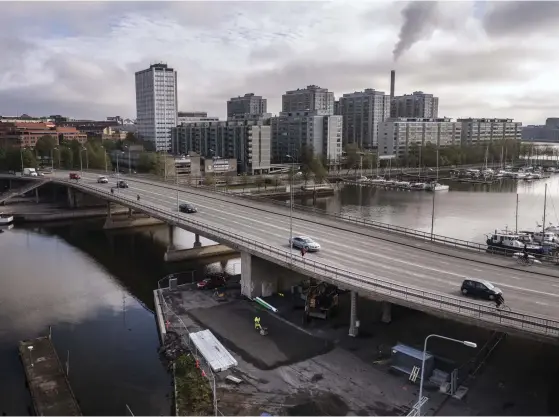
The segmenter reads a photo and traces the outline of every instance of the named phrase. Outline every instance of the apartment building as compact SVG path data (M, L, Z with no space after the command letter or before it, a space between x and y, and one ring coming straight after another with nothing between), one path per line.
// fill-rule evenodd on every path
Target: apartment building
M234 97L227 101L227 114L228 120L235 119L242 119L246 115L258 115L267 113L267 100L261 96L257 96L253 93L248 93L243 96Z
M382 122L379 126L379 140L378 145L379 155L394 155L397 157L405 157L413 145L420 147L430 144L441 147L461 144L462 123L453 121L447 118L431 119L433 118L398 118L389 120Z
M334 115L335 101L333 92L329 92L328 89L319 87L315 85L311 85L303 89L291 90L282 95L282 112L316 112L317 115Z
M272 158L274 162L279 163L286 162L286 154L297 158L303 146L312 148L316 156L324 157L332 164L337 164L341 161L342 149L342 139L343 117L339 115L320 115L321 111L302 111L300 112L281 112L279 116L272 118L270 122L272 131Z
M177 72L165 64L153 64L147 69L135 73L136 102L137 118L137 132L140 138L153 142L156 151L169 151L171 147L171 129L177 126Z
M462 135L461 139L463 145L473 145L487 142L505 140L522 140L522 122L513 122L513 119L496 119L474 118L457 119L462 126Z
M182 125L172 129L173 154L186 155L193 152L206 157L218 157L237 160L238 171L250 174L260 174L269 172L271 161L271 127L261 120L236 120L234 121L199 122Z
M345 94L339 99L338 114L343 115L343 130L342 134L343 144L355 144L362 149L370 149L377 146L378 138L378 125L390 117L390 96L381 91L377 91L373 89L367 89L363 91Z
M392 117L403 118L438 118L438 112L439 98L434 96L433 94L428 94L421 91L417 91L410 94L408 94L401 96L394 97L394 101L392 105L393 109L391 113Z
M202 122L219 121L219 118L217 117L208 116L208 112L178 112L177 119L177 125L192 123L198 122Z

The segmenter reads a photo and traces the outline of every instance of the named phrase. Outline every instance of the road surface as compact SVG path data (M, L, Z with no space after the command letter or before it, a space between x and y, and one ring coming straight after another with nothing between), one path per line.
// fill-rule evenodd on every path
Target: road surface
M502 289L506 303L513 311L543 316L554 319L559 318L559 270L552 267L531 267L519 268L515 261L509 258L443 247L411 238L311 214L296 212L298 218L293 218L293 235L308 235L322 245L318 253L308 253L305 257L331 266L423 289L461 297L460 286L465 278L476 278L489 280ZM290 220L289 209L230 196L225 196L194 188L180 188L179 203L192 203L199 209L197 214L180 214L186 218L191 216L197 220L288 251L289 247ZM177 191L171 186L143 179L139 181L121 176L130 184L128 189L115 189L116 192L134 199L138 193L142 201L173 212L177 212ZM109 192L111 187L115 187L116 178L111 177L108 184L96 184L97 174L84 173L81 182ZM67 172L57 172L56 176L67 178ZM493 304L482 300L468 299L481 304ZM295 249L294 256L302 256Z

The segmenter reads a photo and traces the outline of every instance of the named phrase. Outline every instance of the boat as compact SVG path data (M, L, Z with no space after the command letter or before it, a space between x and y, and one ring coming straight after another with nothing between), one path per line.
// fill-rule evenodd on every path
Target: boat
M13 223L14 218L13 215L9 214L0 213L0 225L8 225L12 223Z
M541 246L539 245L522 242L521 238L518 234L506 231L495 231L495 233L488 235L486 242L489 248L495 248L505 250L513 250L517 251L526 249L527 252L537 254L541 254L543 251Z
M381 177L376 177L378 178L370 179L369 181L370 183L375 184L381 184L381 185L386 183L387 182L385 178Z
M416 183L412 183L410 187L413 190L426 190L427 188L427 184L422 182L418 182Z
M441 184L437 182L433 182L429 184L428 184L426 188L427 190L432 191L442 191L449 190L449 186L447 185Z

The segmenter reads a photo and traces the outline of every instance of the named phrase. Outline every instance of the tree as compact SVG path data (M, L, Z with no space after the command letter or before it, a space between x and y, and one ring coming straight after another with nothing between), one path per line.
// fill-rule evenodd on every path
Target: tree
M67 147L62 147L62 146L58 148L59 155L59 159L58 159L62 165L63 169L72 169L74 166L74 156L72 150Z
M45 157L50 157L53 150L58 144L58 140L54 136L48 135L43 135L36 141L35 149L40 156Z
M315 179L315 183L322 184L327 177L328 173L324 166L323 166L322 162L320 158L314 158L311 163L311 170L313 174Z
M258 191L260 191L261 186L265 184L265 179L261 176L259 175L255 177L255 185L258 187Z
M240 180L243 187L243 193L245 190L246 186L248 182L248 177L246 172L243 172L240 177Z
M138 138L136 136L133 132L127 132L125 139L127 142L134 143L138 142Z
M299 161L303 167L310 167L311 164L314 158L314 151L312 146L310 145L303 145L300 150L299 159Z
M360 157L359 153L360 151L356 143L352 143L347 145L346 145L345 149L346 155L346 168L348 169L347 173L349 174L350 170L357 167L357 165L360 161Z
M215 184L215 180L213 175L208 175L206 174L204 178L204 185L209 187Z
M233 179L234 178L230 175L226 175L226 173L223 177L223 178L225 185L225 189L227 193L228 189L228 188L231 183L232 183Z
M35 155L33 151L29 149L24 149L21 154L21 159L23 162L23 167L26 168L37 168L37 161Z

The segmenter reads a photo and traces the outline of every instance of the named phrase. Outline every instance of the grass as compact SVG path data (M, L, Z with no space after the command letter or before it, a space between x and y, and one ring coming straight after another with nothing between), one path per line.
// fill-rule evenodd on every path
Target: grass
M195 358L191 355L183 355L176 360L175 367L175 377L177 392L176 402L179 415L184 415L201 416L214 415L212 390L209 379L202 375L202 370L196 367Z

